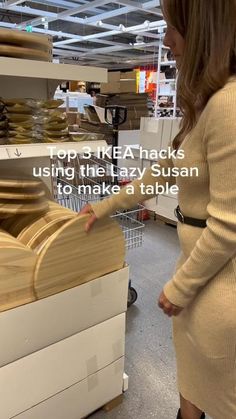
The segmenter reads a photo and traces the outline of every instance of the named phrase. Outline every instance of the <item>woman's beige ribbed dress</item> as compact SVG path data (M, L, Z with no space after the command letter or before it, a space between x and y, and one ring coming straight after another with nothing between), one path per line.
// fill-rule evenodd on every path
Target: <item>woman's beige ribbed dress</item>
M214 419L236 419L236 78L231 78L226 85L211 98L201 115L196 126L184 140L181 146L186 158L158 161L164 167L199 167L199 177L178 177L174 179L163 177L154 177L151 169L147 170L142 180L133 182L135 189L135 195L128 195L124 189L121 193L93 206L94 211L98 218L112 213L118 208L130 208L145 198L140 191L140 183L151 184L159 183L163 185L168 181L176 182L179 188L179 205L184 215L207 220L207 227L203 229L179 223L177 228L181 248L181 252L174 275L164 287L165 294L172 303L185 308L180 315L173 318L173 331L177 362L177 370L179 391L185 398L207 413Z

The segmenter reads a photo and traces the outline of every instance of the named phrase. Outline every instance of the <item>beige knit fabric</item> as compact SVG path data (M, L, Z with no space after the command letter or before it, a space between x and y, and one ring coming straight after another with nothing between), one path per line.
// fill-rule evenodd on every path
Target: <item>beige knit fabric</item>
M211 98L200 117L196 126L184 140L181 146L185 154L185 159L160 160L161 166L192 167L199 167L199 177L176 177L176 183L179 188L179 204L183 214L196 218L207 219L207 227L203 229L179 223L177 228L181 249L181 254L176 265L175 273L164 288L165 295L171 302L184 308L180 315L173 319L173 333L176 352L178 382L179 390L184 397L206 412L214 419L236 419L236 78L231 78L228 83ZM93 206L94 211L98 218L112 213L119 208L130 208L146 198L140 194L139 185L141 181L133 181L136 192L134 196L127 195L125 189L119 194ZM175 179L157 178L152 176L152 171L148 168L141 182L148 184L175 182Z

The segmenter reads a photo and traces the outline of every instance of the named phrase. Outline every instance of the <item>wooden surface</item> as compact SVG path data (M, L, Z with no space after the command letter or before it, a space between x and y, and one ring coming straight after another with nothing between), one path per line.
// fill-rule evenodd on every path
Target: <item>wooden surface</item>
M75 286L101 276L110 272L120 269L124 266L125 250L125 246L123 234L118 224L109 218L98 220L89 233L85 233L85 224L89 216L85 215L78 216L68 222L55 233L47 242L40 253L37 261L34 278L34 287L37 298L42 298Z
M45 196L45 191L43 190L34 190L18 188L4 188L0 187L0 199L4 199L15 200L19 199L22 200L32 200L39 199Z
M0 216L1 218L1 214L22 214L39 213L48 209L48 202L46 199L34 200L33 200L29 203L25 203L25 201L17 200L6 200L0 199Z
M28 214L24 215L22 214L14 215L6 219L1 222L0 227L15 237L19 239L18 235L25 229L29 227L36 222L42 219L46 222L50 221L54 219L54 215L60 213L61 215L66 213L67 214L76 214L71 210L63 207L57 203L53 201L49 200L48 203L49 208L47 212L43 214Z
M41 61L50 61L52 57L51 51L47 51L39 50L32 48L27 48L19 46L15 46L6 44L0 44L0 56L10 57L22 59L32 59Z
M34 301L35 299L33 288L33 274L36 261L36 255L29 249L20 244L16 239L0 229L0 311L3 311L24 304Z
M67 217L67 220L71 218L76 215L76 213L72 214L68 211L67 211L62 208L61 210L50 211L41 216L36 219L33 219L31 223L29 222L20 232L17 236L18 240L25 245L29 245L28 244L32 238L38 234L40 234L41 229L45 227L50 223L53 221L59 221L63 217ZM16 237L14 228L13 232L11 229L11 234ZM17 225L15 228L19 229L18 228Z
M17 30L11 29L7 29L1 28L0 31L0 42L2 43L6 43L14 45L23 46L30 46L36 49L48 50L52 46L50 38L48 36L29 33Z
M9 187L16 188L36 188L41 187L42 183L42 181L41 180L33 179L27 179L19 178L21 179L16 179L15 176L11 178L11 177L4 178L1 172L0 177L0 187L6 187L11 188Z
M17 214L19 215L14 215L6 219L1 222L0 227L5 230L12 235L12 236L17 237L20 232L26 227L35 221L41 216L37 214L31 214L21 215Z
M61 215L55 219L49 222L39 229L28 241L26 245L32 249L32 250L36 250L39 246L41 247L43 243L52 237L53 234L70 219L75 217L76 215L67 214L63 216Z

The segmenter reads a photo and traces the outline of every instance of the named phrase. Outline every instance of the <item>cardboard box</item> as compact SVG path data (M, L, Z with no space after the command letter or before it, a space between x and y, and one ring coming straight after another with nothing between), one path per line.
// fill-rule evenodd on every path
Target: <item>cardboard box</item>
M120 83L120 93L125 93L129 92L132 93L136 93L136 80L121 80Z
M137 74L135 70L134 71L122 72L120 74L120 80L127 79L132 80L136 80L136 74Z
M124 357L123 357L101 370L78 383L35 406L17 416L17 419L78 419L86 417L93 412L118 396L122 393L123 376L124 366Z
M105 83L101 83L101 87L100 91L102 94L113 93L120 93L120 83L118 80L117 82Z
M109 71L108 74L108 83L110 83L119 82L120 80L120 75L121 75L120 71Z
M0 393L1 397L0 412L1 419L6 419L11 418L71 387L82 381L118 360L124 356L125 330L125 313L124 313L95 326L21 359L1 368L0 371ZM99 385L96 381L88 380L88 384ZM46 415L45 417L58 418L58 416L50 416Z
M89 282L41 300L0 313L0 367L7 364L59 341L126 311L127 307L129 273L129 269L127 266L122 269L109 274Z

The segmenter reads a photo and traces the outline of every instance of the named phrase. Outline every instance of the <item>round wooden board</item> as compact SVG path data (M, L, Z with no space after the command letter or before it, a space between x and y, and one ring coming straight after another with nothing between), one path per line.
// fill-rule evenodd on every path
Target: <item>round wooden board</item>
M4 246L8 246L11 247L12 245L17 246L23 248L25 247L21 242L17 240L11 235L9 233L2 229L0 229L0 248Z
M35 237L35 235L39 234L42 228L45 228L48 224L52 222L60 219L65 216L69 219L74 216L76 216L76 214L72 214L68 211L61 209L53 211L50 211L46 213L41 217L31 223L30 223L21 231L17 237L18 240L25 245L28 245L31 239Z
M120 269L124 266L125 248L124 236L117 222L109 218L105 218L97 221L89 233L85 233L85 225L90 215L84 215L82 216L77 216L62 227L47 241L39 255L36 266L34 278L34 286L37 297L42 298L81 284L116 270Z
M45 191L43 190L37 190L17 188L1 188L0 186L0 199L4 199L15 200L19 199L20 200L36 200L41 198L45 196Z
M77 214L77 213L71 209L63 206L57 202L55 201L50 200L49 203L49 210L55 210L53 211L57 210L61 211L62 209L65 210L70 211L70 213L78 215Z
M0 227L1 228L8 232L16 238L26 227L31 225L35 222L43 217L47 216L47 214L53 215L58 212L62 215L66 210L66 214L71 214L76 215L76 213L70 209L66 208L51 200L48 200L48 212L43 213L39 214L28 214L24 215L24 214L11 215L9 216L1 222Z
M7 240L6 232L0 233L0 311L3 311L24 304L34 301L35 299L33 287L33 274L36 262L36 255L29 249L20 245L14 237L9 236Z
M5 43L3 42L7 42L8 44L24 46L30 45L35 48L46 50L50 47L51 47L51 42L48 36L29 33L17 30L1 28L0 33L0 42Z
M0 214L22 214L39 213L47 210L48 208L48 202L45 198L45 200L35 200L28 203L27 204L23 201L6 200L0 199Z
M43 183L41 180L34 179L30 178L32 179L27 178L25 180L24 178L18 179L14 177L8 177L4 178L1 173L0 176L0 187L15 188L37 188L42 187Z
M34 214L30 214L22 215L24 214L16 215L13 217L12 221L9 219L2 222L1 227L10 233L12 236L17 237L23 229L40 218L41 218L42 214L36 214L32 213Z
M30 249L34 250L42 244L46 240L50 239L55 232L56 232L66 223L72 218L74 218L74 216L70 215L65 215L53 220L43 227L31 238L27 244L27 247L32 248Z
M42 61L50 61L52 57L52 55L51 51L47 52L41 50L37 50L32 48L26 48L19 46L15 46L4 44L0 44L0 56L12 57L15 58L30 59Z

